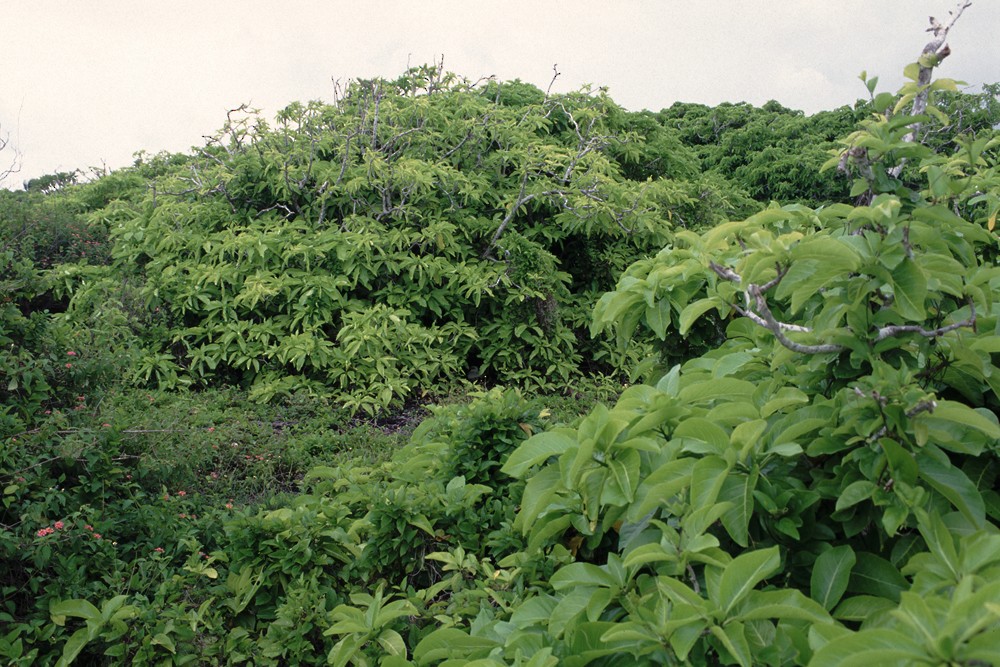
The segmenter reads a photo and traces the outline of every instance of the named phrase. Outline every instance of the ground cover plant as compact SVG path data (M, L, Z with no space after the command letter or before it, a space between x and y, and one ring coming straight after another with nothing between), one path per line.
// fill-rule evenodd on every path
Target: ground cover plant
M1000 209L1000 145L995 86L971 97L931 75L946 54L947 25L940 25L900 92L890 95L864 74L869 101L810 120L775 105L628 114L599 92L556 97L521 83L463 82L435 68L417 68L396 81L358 82L333 105L292 105L272 125L234 113L217 139L192 155L155 156L89 184L61 174L0 198L3 214L2 447L0 451L0 655L7 664L514 665L991 665L1000 653L999 337L996 217ZM822 174L792 182L767 133L800 141ZM723 160L738 144L742 163Z

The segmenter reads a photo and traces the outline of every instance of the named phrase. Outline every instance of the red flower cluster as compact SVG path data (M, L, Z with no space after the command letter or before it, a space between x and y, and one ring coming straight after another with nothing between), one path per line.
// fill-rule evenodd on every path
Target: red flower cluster
M63 521L57 521L51 526L40 529L36 532L36 536L40 537L44 537L55 532L57 530L62 530L65 525Z

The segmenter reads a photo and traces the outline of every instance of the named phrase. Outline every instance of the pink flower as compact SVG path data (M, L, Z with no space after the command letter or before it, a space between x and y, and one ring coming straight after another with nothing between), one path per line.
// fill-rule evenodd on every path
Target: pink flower
M89 531L93 531L93 527L89 524L85 524L84 528Z
M107 428L111 427L111 424L109 423L104 423L103 422L102 427Z
M208 427L208 432L213 432L215 431L215 427L213 425L212 427Z
M232 502L228 502L225 504L225 508L228 509L233 509L233 504Z
M161 547L157 547L152 550L156 553L163 553L164 551L165 550Z
M176 495L181 496L181 497L186 496L186 491L182 490L176 492Z
M70 363L66 363L65 366L68 369L72 368L72 364Z
M94 532L93 535L94 538L100 540L101 538L101 534L99 533Z
M47 529L43 528L44 529L40 529L36 532L36 536L41 537L43 537L47 535Z
M61 521L57 521L53 524L56 530L60 530L64 528L64 523Z
M72 350L68 350L66 354L71 357L77 356L77 354L76 352Z

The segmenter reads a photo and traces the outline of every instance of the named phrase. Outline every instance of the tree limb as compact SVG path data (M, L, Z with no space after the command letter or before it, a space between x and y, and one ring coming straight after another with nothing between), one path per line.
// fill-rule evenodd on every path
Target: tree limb
M788 325L783 325L775 319L768 306L759 286L752 284L748 286L747 293L755 300L756 308L764 322L764 327L769 330L782 345L790 350L804 354L819 354L835 352L839 352L845 349L843 345L833 344L805 345L792 341L784 334L784 330Z
M949 13L951 18L946 24L942 24L933 17L930 17L930 27L927 31L933 33L933 39L925 45L918 60L919 68L917 81L918 89L911 108L911 116L918 116L924 113L927 107L932 73L934 68L938 65L951 53L950 48L946 43L947 36L950 30L961 15L972 4L970 0L961 0L955 11ZM903 142L914 142L920 129L920 122L913 124L909 133L903 138ZM898 177L906 163L905 159L888 171L892 177Z
M969 301L970 311L970 317L965 320L931 330L925 329L917 325L891 325L880 328L876 337L876 342L905 333L915 333L921 336L929 338L937 337L960 328L967 327L975 330L976 326L976 315L974 302Z

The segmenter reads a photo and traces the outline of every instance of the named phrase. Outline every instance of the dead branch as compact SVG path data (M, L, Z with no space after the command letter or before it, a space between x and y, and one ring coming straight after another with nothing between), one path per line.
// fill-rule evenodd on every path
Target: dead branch
M919 69L917 81L918 89L911 108L911 116L920 116L926 111L928 100L933 69L941 63L951 52L946 40L950 30L965 10L972 4L970 0L960 0L955 11L949 12L950 20L944 25L933 17L929 18L930 26L926 31L932 33L933 37L924 47L918 60ZM912 125L909 133L902 139L906 142L915 142L921 125L918 121ZM892 177L898 177L905 165L905 159L888 171Z
M557 68L557 64L553 64L552 68L553 72L553 76L546 90L545 99L546 100L549 98L552 86L553 86L556 80L561 74Z
M0 182L2 182L9 176L20 171L21 152L15 146L11 146L13 153L11 157L10 164L6 167L0 169ZM0 153L10 145L9 133L5 135L0 135Z

